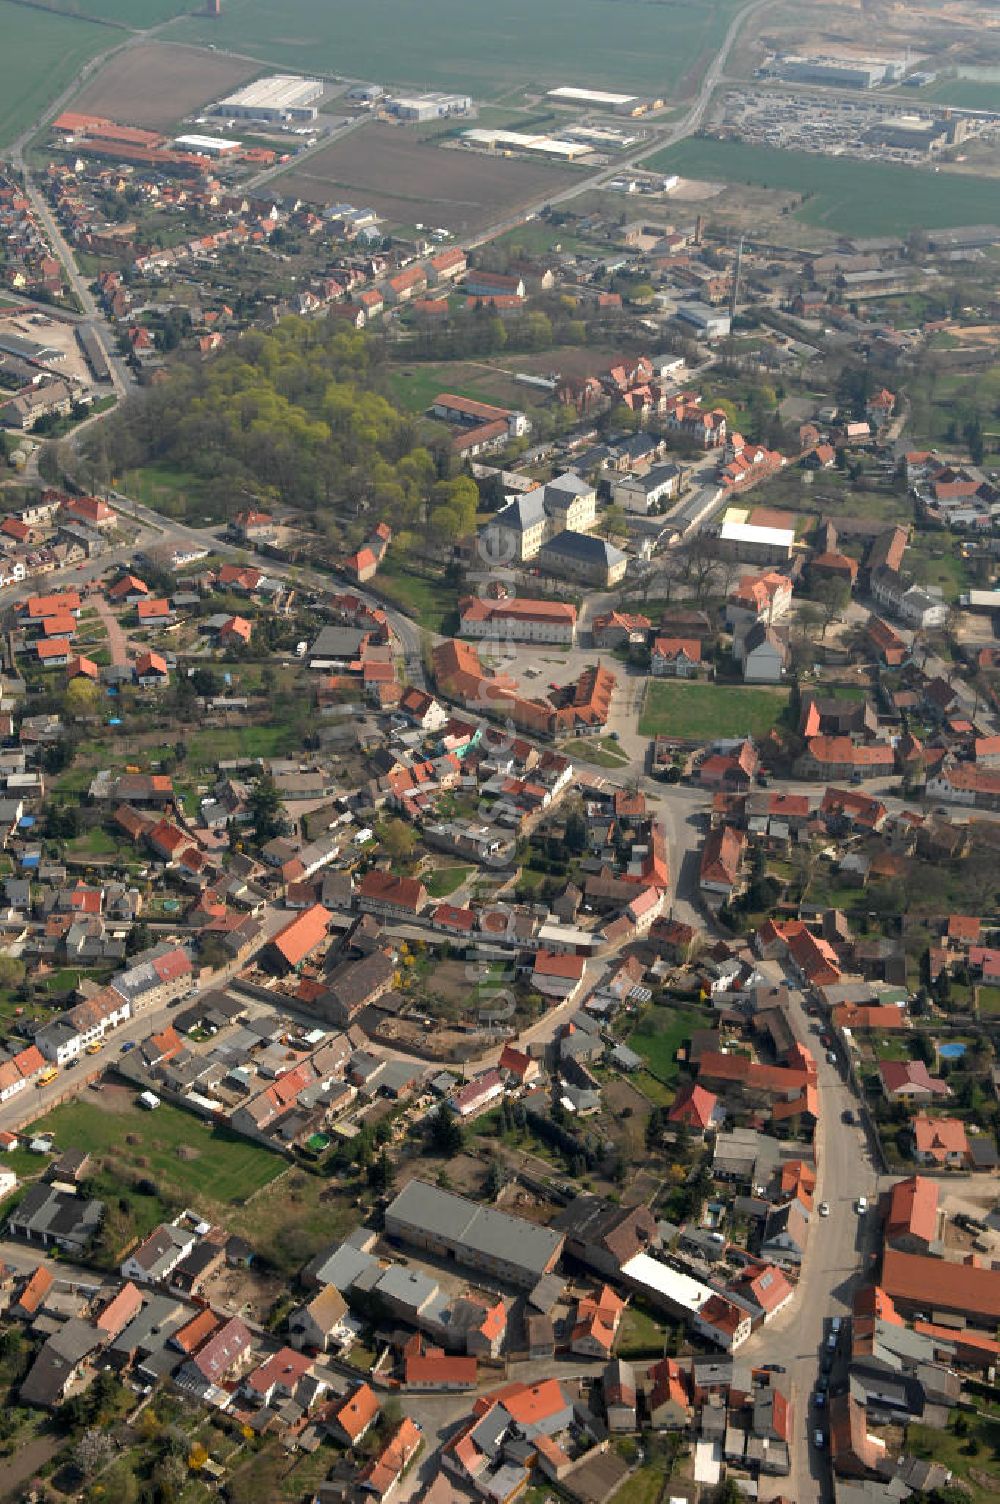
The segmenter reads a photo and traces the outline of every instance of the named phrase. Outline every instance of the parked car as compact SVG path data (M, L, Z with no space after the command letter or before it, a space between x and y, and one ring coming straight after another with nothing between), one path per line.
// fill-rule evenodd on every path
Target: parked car
M822 1218L828 1217L830 1213L830 1208L828 1203L824 1201L820 1203L818 1210L819 1216Z
M816 1448L822 1450L825 1445L825 1437L823 1431L819 1429L814 1431L813 1441Z
M845 1109L841 1115L841 1119L844 1124L851 1125L855 1124L855 1115L852 1109Z
M856 1210L859 1215L864 1215L868 1209L868 1202L866 1196L862 1196L858 1198L856 1205Z

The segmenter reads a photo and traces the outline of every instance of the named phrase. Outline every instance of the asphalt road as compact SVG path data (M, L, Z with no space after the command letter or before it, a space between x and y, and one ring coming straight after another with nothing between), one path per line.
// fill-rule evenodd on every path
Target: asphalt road
M862 1219L853 1210L858 1197L866 1195L870 1207L876 1199L881 1183L862 1127L844 1125L840 1118L845 1109L857 1109L857 1100L838 1067L830 1064L805 1011L801 993L790 984L789 1020L796 1037L810 1048L817 1060L820 1118L816 1137L817 1181L814 1208L826 1201L831 1215L823 1220L814 1212L795 1297L787 1308L753 1336L739 1353L756 1364L777 1361L788 1370L784 1380L792 1405L791 1472L789 1479L761 1480L762 1500L786 1496L800 1504L828 1503L833 1497L828 1452L813 1445L813 1432L820 1428L827 1437L826 1407L819 1411L811 1404L830 1317L851 1315L853 1296L878 1245L876 1219L871 1211ZM787 980L776 962L764 964L775 980Z

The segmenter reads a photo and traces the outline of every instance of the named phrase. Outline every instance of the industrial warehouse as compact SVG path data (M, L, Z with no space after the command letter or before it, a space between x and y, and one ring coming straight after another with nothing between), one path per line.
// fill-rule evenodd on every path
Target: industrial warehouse
M211 107L209 114L237 119L272 121L307 121L316 119L318 111L314 102L322 96L326 87L320 80L284 75L273 75L243 86Z

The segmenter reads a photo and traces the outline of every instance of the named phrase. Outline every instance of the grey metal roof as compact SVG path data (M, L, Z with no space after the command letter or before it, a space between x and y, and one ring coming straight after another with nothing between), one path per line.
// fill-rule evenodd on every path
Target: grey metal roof
M323 1284L332 1284L342 1292L346 1292L364 1272L377 1267L377 1261L368 1253L344 1243L333 1252L320 1266L316 1272L316 1279Z
M437 1283L421 1271L397 1264L392 1264L382 1273L375 1286L375 1292L417 1311L439 1290Z
M562 1235L550 1228L533 1224L490 1207L478 1206L455 1194L414 1179L401 1190L386 1212L387 1227L411 1228L422 1236L428 1235L448 1241L472 1253L503 1261L537 1277L542 1275L562 1246Z

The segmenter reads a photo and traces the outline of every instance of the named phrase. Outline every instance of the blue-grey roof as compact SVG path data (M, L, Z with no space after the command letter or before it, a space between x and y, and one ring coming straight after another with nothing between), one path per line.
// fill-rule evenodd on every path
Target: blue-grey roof
M542 487L514 498L496 514L492 521L501 526L522 531L532 528L545 520L545 513Z
M557 534L543 546L541 553L570 558L582 563L599 564L609 567L623 560L625 556L622 551L604 539L587 533L566 530Z

